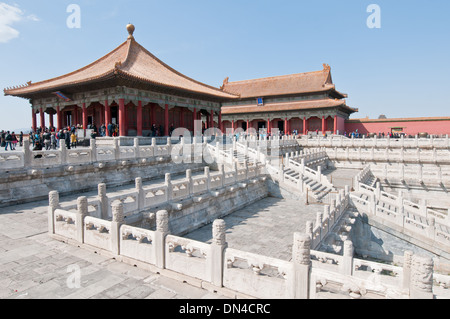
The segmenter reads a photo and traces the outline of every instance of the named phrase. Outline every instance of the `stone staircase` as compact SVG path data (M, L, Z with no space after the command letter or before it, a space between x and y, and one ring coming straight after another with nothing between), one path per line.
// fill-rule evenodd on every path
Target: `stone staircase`
M310 195L318 202L322 202L325 197L332 192L336 192L336 188L324 185L311 177L303 174L302 180L305 184L308 189L311 193ZM301 177L301 174L297 171L291 168L285 168L284 173L288 175L293 179L298 181Z
M356 209L349 207L346 211L342 217L332 230L328 236L322 241L320 246L318 250L339 255L342 255L345 241L350 240L350 234L356 222L356 218L360 215Z
M253 166L256 164L255 160L248 155L245 154L237 149L236 148L233 152L233 156L235 160L235 162L237 162L239 166L243 166L245 164L248 166Z

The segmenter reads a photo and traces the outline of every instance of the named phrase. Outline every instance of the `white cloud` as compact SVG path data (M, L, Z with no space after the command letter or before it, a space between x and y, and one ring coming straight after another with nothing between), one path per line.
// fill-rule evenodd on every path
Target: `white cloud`
M11 25L15 23L19 22L25 19L33 21L39 21L39 18L33 14L29 15L24 18L24 11L16 5L9 5L0 1L0 43L6 43L13 39L18 37L20 33L18 30L14 29Z
M30 15L28 15L27 18L28 19L32 21L33 21L37 22L41 20L35 15L33 14Z

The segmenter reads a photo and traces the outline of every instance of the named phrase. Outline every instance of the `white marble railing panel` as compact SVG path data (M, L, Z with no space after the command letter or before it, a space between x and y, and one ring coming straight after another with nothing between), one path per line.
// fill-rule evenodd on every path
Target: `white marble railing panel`
M108 196L108 207L110 208L112 207L114 203L121 202L123 205L123 210L125 215L129 213L137 211L139 208L138 198L138 194L136 190L130 190L125 192L110 194Z
M186 181L181 181L173 182L172 185L172 199L176 199L183 198L189 196L189 181L185 180Z
M192 277L208 281L211 281L211 273L209 266L208 258L211 258L210 253L210 245L200 242L184 238L169 235L166 237L165 252L165 258L166 268Z
M112 247L111 236L111 222L97 218L91 217L87 216L89 217L85 217L84 222L85 227L84 234L84 242L92 246L107 250L107 251L111 251Z
M289 281L293 279L293 266L290 262L228 248L225 252L225 265L223 275L223 283L224 287L238 291L262 299L286 299L291 297L291 293L289 287Z
M24 154L20 152L13 152L9 153L1 153L0 156L0 170L12 169L16 168L20 168L24 166Z
M66 210L56 209L54 215L54 228L55 234L71 239L76 239L77 237L76 213L72 212L64 211Z
M155 248L154 241L155 232L153 231L143 229L129 226L123 224L120 229L120 249L121 255L150 264L156 264L156 252Z
M91 150L89 149L72 149L66 151L66 163L69 164L80 164L87 163L91 161Z
M150 187L144 187L144 207L146 208L159 205L167 201L167 187L165 186L154 186Z
M207 183L208 181L206 177L196 177L192 179L192 185L193 193L198 193L203 192L207 190Z
M110 161L115 160L116 153L114 148L97 148L97 160L100 161Z
M210 185L211 189L219 188L223 186L223 176L222 172L215 172L217 173L212 173L210 176Z
M53 165L57 165L61 164L61 152L57 151L33 151L31 158L31 166L34 167L48 167Z

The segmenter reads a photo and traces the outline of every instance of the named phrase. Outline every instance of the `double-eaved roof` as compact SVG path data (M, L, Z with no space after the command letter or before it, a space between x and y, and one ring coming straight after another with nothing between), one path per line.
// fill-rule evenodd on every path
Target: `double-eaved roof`
M294 95L312 93L316 93L330 91L335 91L336 97L343 98L347 95L338 92L335 90L335 86L332 81L331 73L331 69L328 65L324 64L324 69L319 71L295 74L257 79L232 82L228 82L228 77L223 84L222 89L226 92L237 95L242 99L264 97Z

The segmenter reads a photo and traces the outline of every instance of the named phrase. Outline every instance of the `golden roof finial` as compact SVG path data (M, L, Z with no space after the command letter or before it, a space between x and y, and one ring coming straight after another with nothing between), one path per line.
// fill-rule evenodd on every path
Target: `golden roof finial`
M133 24L129 23L126 28L127 28L127 30L129 34L128 39L134 39L133 34L135 30L135 26Z

